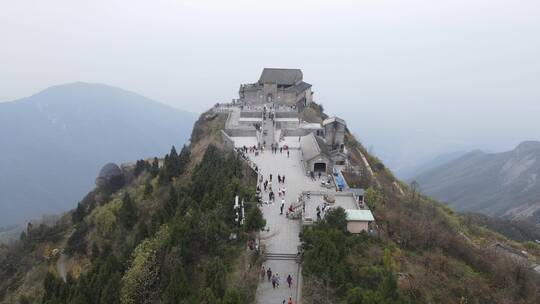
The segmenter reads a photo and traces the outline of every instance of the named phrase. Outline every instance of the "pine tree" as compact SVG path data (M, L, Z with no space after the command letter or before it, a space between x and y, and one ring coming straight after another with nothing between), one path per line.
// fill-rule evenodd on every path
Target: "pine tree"
M150 168L150 164L146 161L141 159L137 161L134 170L134 174L135 176L139 176L142 172L149 169Z
M98 246L95 241L92 245L91 256L91 260L93 261L97 260L100 256L100 251Z
M190 290L186 274L184 269L180 263L176 263L173 271L171 272L169 282L166 287L162 297L162 303L168 304L169 303L171 304L180 303L181 300L189 295Z
M119 292L121 285L121 278L120 273L116 272L114 273L113 273L101 292L100 297L100 303L118 303L119 301Z
M243 299L242 294L237 289L233 288L230 288L226 290L226 291L222 301L223 304L241 304L245 303Z
M165 165L166 175L167 181L171 181L173 177L178 176L177 175L179 168L179 157L175 148L175 146L172 146L171 151L168 156Z
M143 195L145 199L149 198L153 191L153 188L149 180L148 179L145 183L145 186Z
M204 281L205 287L209 288L215 296L222 297L225 291L226 283L227 270L221 258L215 257L206 264L204 268Z
M159 171L159 161L157 157L154 157L150 170L150 171L152 178L154 178L158 175Z
M125 228L130 229L131 229L136 222L137 218L137 211L135 205L130 196L127 192L124 195L122 202L121 209L120 207L118 216L121 222L124 226Z
M170 186L169 189L169 197L165 204L165 210L168 216L174 216L178 203L178 195L174 186Z
M260 230L265 227L266 223L266 221L263 216L261 211L256 206L252 206L249 210L245 220L244 227L247 232L256 231Z
M185 169L188 164L190 160L191 154L190 150L188 146L184 145L180 154L179 157L178 171L177 176L178 176L184 173L185 171Z
M325 220L331 227L336 228L343 232L347 232L347 221L346 217L347 217L344 209L340 207L336 207L338 208L332 208L325 216Z
M84 218L86 214L86 208L80 201L77 205L77 207L74 212L73 210L72 217L72 222L75 224L81 222Z

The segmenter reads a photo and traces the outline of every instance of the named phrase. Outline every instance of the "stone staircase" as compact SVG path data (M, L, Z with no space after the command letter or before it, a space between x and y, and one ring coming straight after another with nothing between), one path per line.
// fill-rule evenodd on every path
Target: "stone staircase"
M297 262L300 262L299 256L298 254L280 253L266 253L265 255L265 259L268 260L293 260Z

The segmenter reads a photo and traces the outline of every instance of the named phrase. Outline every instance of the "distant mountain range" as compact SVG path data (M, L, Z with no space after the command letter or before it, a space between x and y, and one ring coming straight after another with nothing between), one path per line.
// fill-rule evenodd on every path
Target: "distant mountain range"
M94 179L103 164L110 162L125 162L164 154L173 145L180 146L188 140L196 114L179 110L162 104L132 92L100 84L82 83L78 82L49 88L30 97L10 102L0 103L0 227L19 223L46 213L56 213L73 208L86 192L93 188Z
M417 181L422 192L446 203L451 207L459 211L472 211L494 216L503 216L511 218L535 218L540 219L540 141L527 141L518 145L514 150L501 153L486 153L479 151L475 151L468 153L436 167L429 169L412 179Z
M431 159L426 162L419 162L418 164L405 168L400 169L395 172L399 177L406 180L415 177L420 174L431 170L458 158L468 153L468 151L456 151L442 154L435 157Z

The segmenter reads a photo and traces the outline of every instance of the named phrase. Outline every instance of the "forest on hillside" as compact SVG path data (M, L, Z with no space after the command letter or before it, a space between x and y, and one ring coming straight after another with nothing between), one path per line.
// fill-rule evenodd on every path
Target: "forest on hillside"
M236 194L247 202L254 202L256 178L252 170L237 155L220 147L218 132L222 127L226 117L203 114L195 126L191 145L178 152L174 148L162 159L140 160L132 167L124 170L122 179L114 179L98 187L85 196L77 206L54 225L30 227L15 244L0 247L0 302L7 303L188 303L224 304L253 303L258 281L258 272L262 257L244 245L266 224L260 210L248 203L244 225L239 227L233 205ZM409 303L538 303L540 299L540 278L531 268L535 257L540 256L540 248L537 244L513 242L479 224L469 216L460 214L420 194L415 187L399 182L382 162L370 154L351 134L346 133L346 145L354 166L365 166L362 155L373 171L373 176L357 176L359 185L366 188L365 200L376 219L376 233L353 235L346 231L344 212L337 207L323 220L302 230L300 259L304 281L302 290L304 303L324 304ZM517 260L490 248L494 240L518 251L528 251L529 260ZM323 117L322 109L314 105L306 109L314 118ZM63 257L66 261L66 276L64 280L57 268Z
M256 256L245 257L243 244L250 230L257 230L266 225L258 208L248 207L245 226L238 225L233 205L236 194L249 201L254 199L254 180L250 170L231 152L227 153L210 144L199 163L189 173L190 151L186 146L178 155L174 148L165 156L161 169L157 158L152 162L139 160L123 185L104 185L88 194L66 220L50 227L45 226L37 227L24 234L16 245L2 250L0 272L0 299L9 302L14 299L21 303L174 303L249 303L253 297L252 282L243 280L245 273L256 260ZM44 244L61 244L63 236L68 236L63 253L79 263L80 271L68 273L65 282L54 270L56 258L36 260L34 256ZM38 263L43 265L34 283L43 287L28 289L20 285L26 272Z

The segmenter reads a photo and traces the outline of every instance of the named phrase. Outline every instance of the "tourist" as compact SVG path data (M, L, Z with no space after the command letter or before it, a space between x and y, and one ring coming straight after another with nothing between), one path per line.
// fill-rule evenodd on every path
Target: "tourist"
M288 149L287 152L287 156L289 159L290 154Z
M272 276L272 272L270 267L269 267L266 273L267 273L268 282L270 282Z
M287 303L288 304L293 304L292 297L289 297L289 299Z
M318 178L321 179L321 172L318 172Z
M269 181L272 182L272 174L270 174L269 177Z
M282 215L283 214L283 210L285 201L283 198L281 201L280 211L280 215Z
M292 284L292 278L290 274L289 274L286 280L288 284L289 288L291 288Z
M281 183L281 177L278 173L278 183Z
M271 284L272 282L273 289L275 289L277 284L277 279L275 275L272 275L271 280Z
M261 272L261 277L263 281L266 273L266 271L264 265L263 264Z
M283 175L282 178L282 182L284 185L285 181L285 175Z
M280 278L278 273L277 272L275 276L276 278L276 286L279 287L280 283Z
M282 154L283 147L280 147L280 154Z
M282 191L283 196L285 196L285 187L283 187L281 191Z

